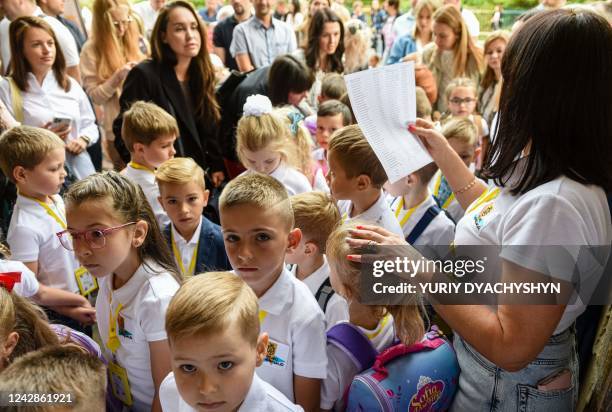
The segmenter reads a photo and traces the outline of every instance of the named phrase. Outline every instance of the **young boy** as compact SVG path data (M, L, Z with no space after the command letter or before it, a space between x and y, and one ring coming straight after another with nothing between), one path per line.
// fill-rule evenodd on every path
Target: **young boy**
M347 91L346 83L342 75L337 73L327 73L323 78L321 84L321 92L318 98L319 105L329 100L339 100Z
M329 143L328 156L329 170L327 177L332 196L338 203L343 222L357 218L368 223L382 227L399 235L403 234L399 223L391 211L381 188L387 180L387 176L378 158L364 136L358 125L350 125L334 133Z
M316 163L315 182L314 189L329 193L329 189L325 180L329 168L327 161L327 153L330 136L337 130L351 124L352 118L350 111L347 106L337 100L328 100L321 104L318 109L316 119L316 132L315 136L319 147L312 152L312 156Z
M269 335L268 355L258 371L258 375L283 393L290 400L302 406L307 411L319 411L320 383L326 375L326 344L324 315L306 285L294 277L285 266L285 254L299 245L301 238L300 229L294 229L294 216L287 193L283 185L271 176L255 173L239 176L227 185L220 198L220 215L226 250L233 269L254 291L259 300L261 329Z
M170 220L158 201L159 190L155 180L155 169L168 159L173 158L175 153L174 144L179 132L176 120L165 111L155 104L141 101L136 101L124 115L122 126L122 136L126 146L130 153L131 160L123 172L126 176L141 187L155 214L161 229L169 224Z
M430 102L427 97L426 93L423 88L417 86L415 90L416 92L416 109L417 117L425 120L432 121L432 106Z
M178 268L184 278L200 273L213 270L227 270L231 269L225 250L221 228L202 215L204 208L207 204L209 192L205 187L204 170L192 158L174 158L165 162L157 169L156 180L160 194L158 198L159 203L171 221L169 225L162 229L174 256Z
M346 300L333 291L329 278L330 269L325 256L325 246L327 239L331 233L340 222L340 215L336 205L329 195L319 192L310 192L291 196L291 203L295 218L295 226L302 231L302 238L296 248L287 252L287 263L294 265L292 271L297 278L306 284L325 314L327 329L339 322L348 320L348 306Z
M260 333L260 319L257 298L250 287L236 275L228 272L211 272L204 276L192 278L186 281L173 298L166 313L166 325L173 371L165 378L160 387L160 399L163 411L175 412L186 412L198 410L233 411L268 411L277 412L300 411L300 407L292 403L277 389L257 376L254 369L262 364L267 355L268 337L266 333Z
M390 201L391 209L403 229L403 234L407 241L423 253L425 246L436 246L435 250L441 254L445 252L445 247L450 245L454 238L455 224L438 206L429 189L428 185L437 170L435 163L431 163L392 184L387 182L384 189L393 197Z
M75 346L52 345L26 354L18 358L2 372L2 379L0 379L0 391L4 402L10 402L11 398L9 394L13 394L13 401L18 399L16 394L39 394L40 403L36 404L27 402L33 402L32 398L25 396L19 405L14 403L14 409L8 408L7 410L17 410L25 412L60 412L68 410L78 412L101 411L105 410L105 397L107 382L106 367L100 359L84 352L84 350ZM5 410L2 406L8 406L2 403L0 410ZM44 393L45 400L41 399Z
M88 290L80 290L80 285L85 285L84 278L93 283L91 276L87 271L81 268L73 252L63 248L56 234L67 229L63 199L58 194L66 176L64 167L65 155L65 144L58 136L48 130L21 125L6 132L0 136L0 166L4 174L17 186L18 194L6 238L12 253L12 259L23 262L36 276L39 282L47 286L73 293L87 294ZM67 302L52 307L48 314L53 321L64 324L78 330L83 331L81 324L90 324L94 322L95 311L84 297L75 296L75 301Z

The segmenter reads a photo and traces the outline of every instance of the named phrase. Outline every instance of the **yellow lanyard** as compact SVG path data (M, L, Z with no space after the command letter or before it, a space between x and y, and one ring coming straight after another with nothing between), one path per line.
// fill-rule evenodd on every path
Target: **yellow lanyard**
M181 272L184 277L191 277L194 273L197 258L197 254L199 245L199 240L194 249L189 266L188 267L188 272L186 272L183 263L181 255L179 250L175 243L172 229L172 227L170 231L171 233L171 240L173 253L178 265Z
M259 310L259 319L260 325L262 324L267 315L267 312L263 310Z
M386 314L384 318L383 318L381 322L376 329L376 330L371 333L365 333L368 338L368 339L372 340L373 339L381 333L384 329L386 325L390 320L391 319L391 315L390 314Z
M416 206L413 207L407 210L406 214L400 220L399 217L400 214L403 209L404 202L403 195L400 199L398 206L395 212L395 217L397 218L399 222L401 227L403 228L404 226L416 209L420 207L427 199L426 199L422 202Z
M437 198L438 196L442 178L443 177L441 173L440 173L434 187L434 194ZM451 194L442 206L442 209L446 210L450 204L455 198L455 195L453 191Z
M119 313L124 306L121 303L117 306L114 317L112 311L112 306L109 307L109 317L110 315L109 323L109 336L106 345L110 351L114 354L120 346L121 344L117 334L117 326L119 315Z
M21 196L34 201L44 208L48 215L50 215L63 229L67 228L66 220L52 198L53 202L57 209L57 213L46 203L41 201L37 199L22 195Z
M341 220L342 219L341 223L344 224L346 221L348 217L348 212L344 212L342 215L342 216Z
M150 173L154 174L155 172L154 170L150 168L135 162L132 161L128 163L128 165L135 169L139 170L143 170Z
M494 199L500 194L500 188L496 188L492 190L485 190L468 210L467 213L470 213L475 210L481 205Z

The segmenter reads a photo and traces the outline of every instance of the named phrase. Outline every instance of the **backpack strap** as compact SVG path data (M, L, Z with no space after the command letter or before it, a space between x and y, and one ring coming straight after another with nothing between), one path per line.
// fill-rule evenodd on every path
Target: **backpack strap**
M356 327L347 322L343 322L335 325L327 331L327 342L337 347L343 351L360 371L362 371L370 367L376 359L378 352L373 346L368 338Z
M23 124L24 119L23 104L23 99L21 91L16 83L12 77L7 77L9 84L11 92L11 98L13 113L15 120Z
M442 211L437 204L428 208L425 213L415 226L408 236L407 235L406 240L409 244L413 244L420 236L429 225Z
M328 276L325 281L321 285L315 295L315 299L324 313L325 313L328 304L331 298L335 292L332 287Z

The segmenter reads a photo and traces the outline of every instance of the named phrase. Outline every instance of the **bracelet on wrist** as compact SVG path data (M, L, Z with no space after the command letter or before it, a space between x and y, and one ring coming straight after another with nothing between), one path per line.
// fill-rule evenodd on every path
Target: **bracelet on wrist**
M460 194L465 192L472 188L476 183L477 180L476 177L474 177L471 182L470 182L459 190L455 191L455 194Z

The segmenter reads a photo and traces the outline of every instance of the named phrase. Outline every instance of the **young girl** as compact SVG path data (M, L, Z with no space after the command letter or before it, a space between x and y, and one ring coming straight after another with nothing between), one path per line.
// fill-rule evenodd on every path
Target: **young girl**
M481 92L479 100L479 111L490 125L494 115L498 110L502 76L501 73L501 62L509 37L509 33L502 31L497 31L490 34L485 41L484 48L486 66L480 86Z
M476 127L473 122L466 118L452 118L442 127L442 135L444 135L453 149L459 156L467 167L473 169L475 161L480 157L481 150L478 146L478 132ZM430 184L430 188L438 204L442 209L446 210L453 220L457 223L463 216L465 211L457 200L446 179L439 169Z
M457 77L468 77L478 84L483 63L482 52L473 42L459 11L454 5L446 5L436 11L433 16L434 20L433 27L434 43L427 45L422 52L422 61L432 72L437 80L438 99L434 108L441 113L447 111L447 103L443 96L447 86L451 80Z
M68 229L59 234L63 246L74 251L81 263L100 283L96 305L99 332L109 364L113 394L134 411L161 411L158 394L160 383L171 370L164 320L167 305L179 286L179 279L172 258L160 231L151 208L139 187L123 176L115 172L106 172L92 175L74 184L66 194Z
M414 304L405 304L394 306L379 306L367 305L360 303L361 297L361 264L347 260L347 255L360 254L359 250L351 248L346 240L350 235L351 229L356 229L357 223L351 222L336 229L329 237L326 246L326 254L330 267L330 277L331 285L335 292L347 300L349 309L349 323L355 326L368 337L375 349L380 352L393 344L396 338L406 345L411 345L421 340L425 331L420 302L416 296ZM323 382L321 393L321 410L344 410L343 397L356 374L360 372L345 352L334 345L328 343L327 348L328 362L327 377Z
M259 172L270 175L282 183L290 195L311 191L312 187L304 174L298 171L299 163L295 159L299 157L296 153L296 145L292 143L289 131L279 116L273 113L271 101L265 96L261 95L248 96L244 109L244 113L237 126L237 154L244 167L248 169L245 173Z

